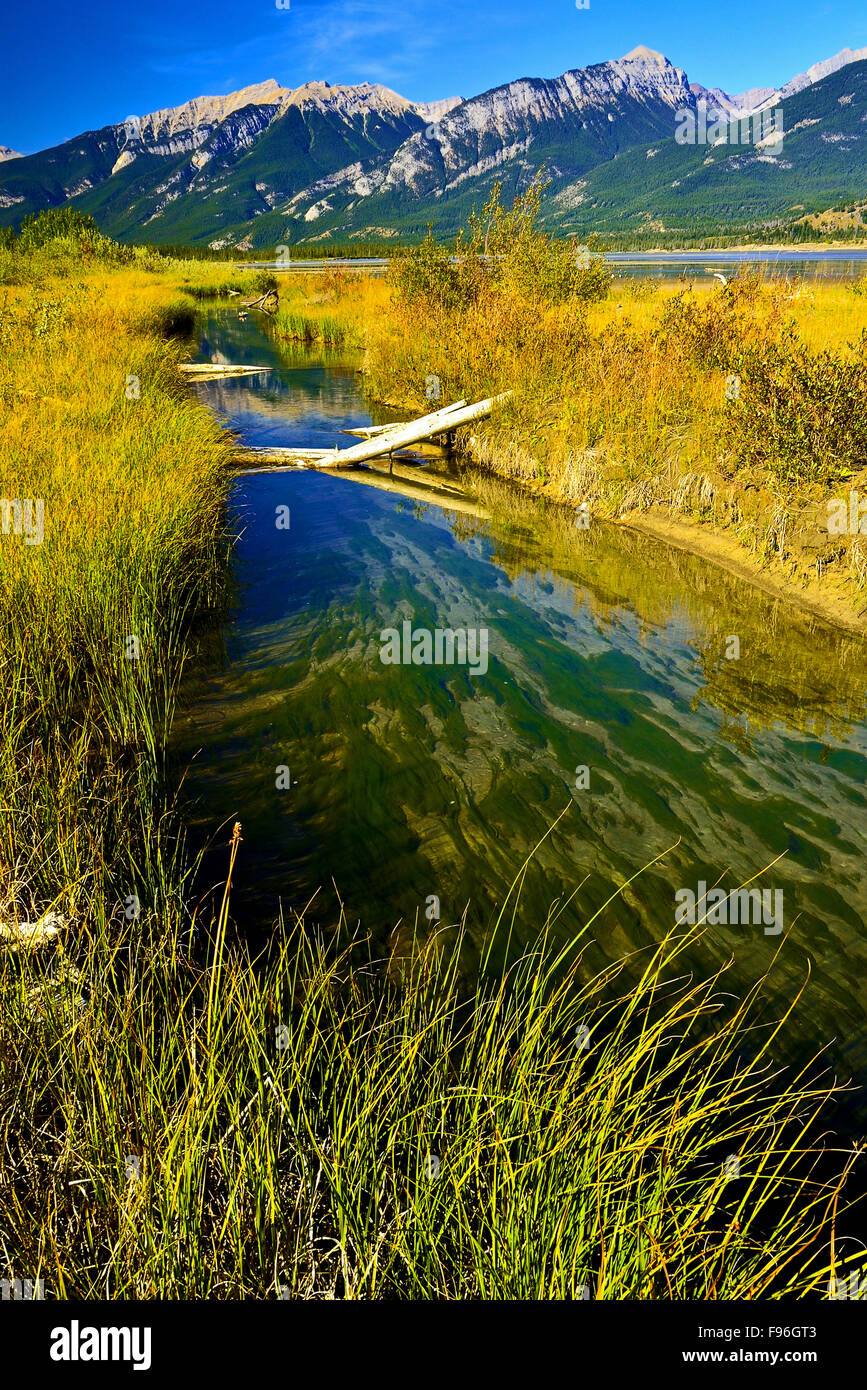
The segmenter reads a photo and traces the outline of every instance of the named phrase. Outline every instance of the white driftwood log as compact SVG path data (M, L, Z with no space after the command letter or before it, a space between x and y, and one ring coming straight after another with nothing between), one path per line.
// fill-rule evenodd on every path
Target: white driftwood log
M338 449L317 461L317 467L345 466L366 461L383 455L489 416L496 405L505 401L512 393L506 392L496 397L487 399L469 406L459 402L417 420L384 432L371 439L345 449Z
M215 364L183 363L178 367L182 373L193 378L198 377L209 379L218 379L224 377L239 376L267 372L273 369L268 366L247 366L228 364Z

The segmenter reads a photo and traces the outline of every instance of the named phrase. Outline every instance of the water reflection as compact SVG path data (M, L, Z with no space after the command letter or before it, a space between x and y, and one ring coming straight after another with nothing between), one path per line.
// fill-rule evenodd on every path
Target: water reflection
M782 855L758 884L784 890L786 943L756 927L710 927L688 965L700 971L735 954L734 980L750 983L781 953L770 998L780 1008L813 971L796 1046L837 1039L834 1054L842 1068L864 1074L867 955L861 914L867 858L867 737L863 643L768 597L697 558L611 526L579 531L565 511L528 499L496 480L462 476L484 517L411 502L325 474L294 472L240 477L232 496L239 529L240 605L228 636L230 663L189 687L190 712L179 732L185 754L198 750L189 782L203 827L237 815L245 835L234 909L249 920L271 921L279 899L300 908L317 894L310 917L329 923L339 904L380 936L409 929L434 894L448 923L466 913L478 944L527 854L565 806L570 808L529 866L515 931L530 941L555 899L563 904L557 930L573 934L619 885L666 849L668 854L600 914L588 963L597 965L655 940L673 922L675 890L706 880L733 889ZM247 442L343 443L340 426L369 421L354 364L309 358L267 380L248 378L198 387L227 414ZM490 653L487 673L472 677L464 667L383 665L380 633L408 618L417 627L486 628ZM260 362L268 344L257 329L247 360ZM727 660L725 638L739 635L741 658ZM275 527L276 508L289 506L290 530ZM277 790L278 768L289 768L289 789ZM576 787L576 768L587 766L590 786Z

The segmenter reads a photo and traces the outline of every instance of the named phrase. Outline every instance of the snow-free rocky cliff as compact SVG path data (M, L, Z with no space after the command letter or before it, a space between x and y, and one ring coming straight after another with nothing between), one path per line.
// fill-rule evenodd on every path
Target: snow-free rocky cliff
M17 222L24 213L69 202L94 215L107 233L124 238L243 247L383 235L393 229L416 234L430 220L450 231L500 178L506 198L529 182L541 165L552 182L549 215L576 226L608 217L613 225L670 227L656 212L663 203L700 209L702 217L759 215L798 206L783 176L801 147L812 152L801 173L822 199L863 192L861 149L867 133L862 87L867 51L846 49L775 90L769 86L734 95L695 83L660 53L641 45L617 60L574 69L550 79L523 77L475 97L415 103L377 83L342 87L314 81L292 90L270 79L225 96L207 96L92 131L36 155L20 156L0 146L0 222ZM731 114L786 102L786 129L796 131L781 157L749 150L726 162L719 197L720 154L675 149L675 114L701 99ZM763 162L762 185L753 186L756 162ZM830 100L840 81L847 87Z
M555 79L519 79L464 102L447 112L430 131L417 132L401 145L390 158L370 167L355 165L330 175L296 194L286 206L290 216L311 221L345 201L365 199L378 192L417 197L427 194L440 196L517 158L532 164L533 147L570 134L578 151L582 143L589 145L593 135L609 140L613 133L605 129L623 119L631 130L643 122L650 137L657 126L671 122L671 113L692 101L685 73L659 54L641 46L620 60L571 71Z

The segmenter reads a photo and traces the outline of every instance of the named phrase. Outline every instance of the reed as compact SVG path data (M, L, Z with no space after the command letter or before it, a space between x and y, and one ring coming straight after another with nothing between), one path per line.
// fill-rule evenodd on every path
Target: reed
M316 313L309 310L302 312L280 307L274 319L276 333L278 338L291 343L300 343L330 347L361 346L360 335L345 321L324 312Z
M177 283L156 285L136 267L90 273L72 261L70 273L35 293L25 287L7 291L0 318L0 390L5 404L0 457L3 496L41 504L45 530L40 545L11 533L0 536L0 843L0 889L9 913L31 920L51 906L76 922L116 908L142 884L153 856L154 833L171 798L164 777L167 744L182 675L209 620L224 610L229 545L224 512L231 444L223 431L186 391L176 369L183 342L161 336L176 313Z
M93 919L49 962L45 953L0 957L4 1067L0 1082L5 1257L13 1268L45 1279L50 1296L131 1298L756 1299L824 1294L858 1259L837 1226L850 1213L841 1194L856 1155L835 1154L822 1138L821 1117L836 1088L805 1074L785 1076L772 1063L774 1039L787 1020L761 1025L759 988L734 1003L722 973L695 983L677 970L685 940L672 934L646 951L636 985L617 988L625 961L594 977L582 965L581 938L555 947L554 922L540 923L537 944L501 969L467 973L463 929L442 929L384 957L342 922L329 941L298 920L282 923L267 956L255 961L226 920L232 866L209 945L184 930L170 900L138 922ZM517 881L498 927L504 935L521 915ZM228 853L244 853L237 826Z
M168 746L182 676L225 604L229 585L225 502L231 441L177 379L182 341L163 337L186 281L214 274L207 264L100 266L31 258L34 273L8 288L0 317L3 493L45 503L42 544L0 536L0 1049L0 1201L4 1210L3 1257L11 1277L44 1278L49 1297L66 1298L469 1298L753 1298L820 1293L857 1258L837 1229L853 1155L834 1154L820 1127L835 1088L813 1072L781 1074L771 1061L778 1028L762 1025L760 987L734 1003L720 974L699 984L677 976L684 941L670 935L646 952L637 983L622 984L626 963L590 976L579 939L558 947L554 918L514 935L537 943L495 971L486 956L471 975L463 927L423 934L389 954L340 922L327 940L296 919L279 923L266 953L255 959L232 915L232 873L244 849L240 826L232 830L225 883L198 901ZM52 915L58 932L41 947L14 949L16 927ZM324 304L369 304L382 290L327 280ZM497 926L501 944L520 915L520 874Z

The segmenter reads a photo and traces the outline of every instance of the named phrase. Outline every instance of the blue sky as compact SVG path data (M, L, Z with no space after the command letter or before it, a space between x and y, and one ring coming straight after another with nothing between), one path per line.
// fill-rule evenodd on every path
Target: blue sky
M715 4L690 4L685 0L590 0L589 9L578 10L573 0L289 0L289 8L278 8L279 0L209 0L188 6L177 0L85 0L42 0L38 5L8 6L3 25L3 53L0 64L0 143L28 153L97 127L206 94L220 94L271 77L291 88L318 77L333 83L382 82L416 101L451 95L470 96L519 76L546 76L622 55L640 43L662 51L694 81L736 92L758 85L776 85L842 48L867 46L866 0L788 0L785 5L759 0L721 0Z

